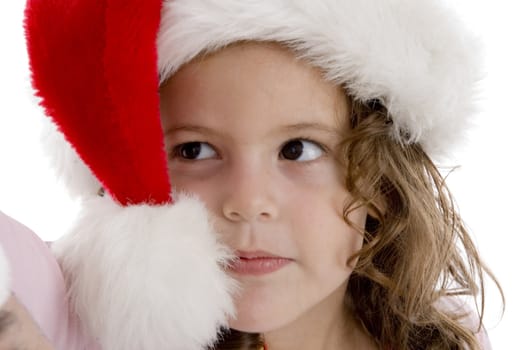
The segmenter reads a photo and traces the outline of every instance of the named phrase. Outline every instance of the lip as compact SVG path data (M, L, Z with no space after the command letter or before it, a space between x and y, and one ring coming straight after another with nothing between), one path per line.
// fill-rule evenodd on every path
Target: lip
M231 272L241 275L251 275L258 276L272 273L284 267L290 263L292 259L279 256L263 251L237 251L236 254L238 258L232 262L229 268Z

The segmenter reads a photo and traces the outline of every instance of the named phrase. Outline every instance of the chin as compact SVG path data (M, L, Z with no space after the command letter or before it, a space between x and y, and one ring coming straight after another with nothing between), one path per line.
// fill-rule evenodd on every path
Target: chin
M274 275L255 279L249 278L237 278L240 288L234 297L234 302L236 313L234 317L229 318L228 324L230 328L243 332L258 333L264 333L281 328L297 319L304 311L299 306L297 296L291 292L288 275Z
M270 320L263 318L255 319L252 317L247 318L240 318L233 320L229 323L229 327L236 330L241 332L252 333L265 333L279 328L285 324L284 322L276 322L276 320Z
M236 303L237 315L236 317L229 320L229 327L239 331L251 333L265 333L282 327L294 320L293 313L290 309L281 306L274 300L269 303L261 302L255 302L256 299L247 300L240 303Z

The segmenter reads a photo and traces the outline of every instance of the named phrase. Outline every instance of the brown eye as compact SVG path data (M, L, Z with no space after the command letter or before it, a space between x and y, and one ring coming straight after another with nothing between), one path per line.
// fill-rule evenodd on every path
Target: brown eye
M178 145L173 149L172 156L174 158L181 158L187 160L199 160L212 158L216 156L216 153L210 145L206 143L200 142L189 142Z
M318 144L314 142L302 139L293 139L295 140L288 141L282 148L280 152L280 157L287 160L299 161L302 162L314 160L318 158L324 154L324 149Z

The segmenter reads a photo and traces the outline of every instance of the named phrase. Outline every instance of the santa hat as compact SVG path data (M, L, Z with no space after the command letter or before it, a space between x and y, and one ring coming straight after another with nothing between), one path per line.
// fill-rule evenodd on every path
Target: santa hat
M214 341L217 333L233 313L231 297L234 285L222 269L230 257L226 248L217 242L205 210L197 199L173 194L169 181L159 111L158 87L184 64L204 52L213 52L237 41L278 42L321 70L329 81L342 85L348 94L361 101L378 100L387 108L392 119L392 137L402 143L420 143L431 156L444 155L462 137L473 113L478 81L481 77L477 42L461 24L455 13L437 0L104 0L27 0L26 25L33 85L47 113L72 147L55 136L48 137L56 167L72 192L83 198L84 208L72 232L54 245L68 280L75 308L91 334L98 338L104 349L200 349ZM110 196L97 196L101 185Z

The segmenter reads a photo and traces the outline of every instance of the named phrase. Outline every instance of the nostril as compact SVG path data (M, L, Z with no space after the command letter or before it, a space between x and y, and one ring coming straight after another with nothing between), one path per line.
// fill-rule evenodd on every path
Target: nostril
M222 204L222 212L224 217L232 221L256 221L260 220L265 221L274 220L278 212L277 203L273 199L265 197L261 195L257 195L247 192L242 194L238 192L237 193L226 198Z
M263 219L269 219L271 218L271 214L267 212L263 212L262 214L261 212L259 216Z
M237 212L233 211L230 211L225 213L225 218L226 216L229 220L236 221L240 221L242 218L241 214Z
M230 220L233 221L244 221L259 220L263 220L265 221L273 219L271 213L267 212L262 212L258 214L254 215L243 215L239 212L235 211L227 211L229 212L224 212L225 217Z

